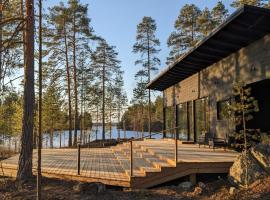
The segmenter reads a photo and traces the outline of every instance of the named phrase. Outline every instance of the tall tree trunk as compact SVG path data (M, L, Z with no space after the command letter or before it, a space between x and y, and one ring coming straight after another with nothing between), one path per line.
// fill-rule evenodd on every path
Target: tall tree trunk
M119 104L118 111L118 121L117 125L118 135L118 140L119 142L121 137L120 134L120 117L121 113L120 106Z
M42 177L41 170L41 157L42 139L42 0L39 0L39 102L38 109L39 113L38 118L38 153L37 172L37 200L41 200L41 181Z
M110 139L112 139L112 107L110 104Z
M85 113L86 111L86 101L85 103L86 99L86 93L84 89L83 96L83 100L84 98L83 105L83 111L84 109L83 118L83 125L84 137L84 141L85 139L84 143L87 143L87 137L88 139L87 134L87 127L85 123L86 119ZM85 85L85 76L84 78L83 85Z
M37 147L37 128L34 123L33 139L33 149L36 149Z
M102 76L102 140L105 140L105 65L103 65Z
M73 76L74 82L74 92L75 102L74 125L74 146L77 145L77 135L78 117L78 99L77 82L77 76L76 59L76 18L75 14L76 14L74 11L73 16L73 68L74 72Z
M50 130L50 148L53 148L53 144L54 134L54 130L52 127Z
M148 129L150 139L152 136L151 123L152 125L151 112L151 91L152 90L148 89ZM149 35L147 32L147 37L148 47L147 51L148 67L148 83L150 83L151 77L151 70L150 53L150 40Z
M66 31L66 22L64 18L64 36L65 48L65 52L66 70L67 79L68 93L68 110L69 116L68 114L69 124L69 133L68 146L71 147L72 145L72 113L71 96L71 92L70 75L69 63L68 52L67 34Z
M142 104L141 116L142 114L141 123L141 132L142 132L141 136L143 139L144 135L144 116L143 118L144 114L144 107ZM151 138L151 137L150 136L150 138Z
M2 68L3 70L2 65L3 65L2 60L2 50L3 52L2 43L3 43L2 38L2 26L0 26L0 93L3 88L2 87ZM1 22L3 18L3 13L1 8L0 10L0 22ZM1 1L3 0L0 0L0 2L1 6L3 2Z
M126 139L126 122L124 118L123 122L123 126L124 134L124 139Z
M97 135L98 133L98 129L99 117L99 113L98 104L97 107L96 118L97 116L96 124L97 122L96 127L96 141L98 139Z
M83 114L84 110L83 112L84 106L83 108L84 102L84 73L82 70L82 75L81 90L81 113L80 117L81 115L80 120L80 139L83 144L85 144L85 132L82 130L84 129L83 124Z
M34 0L26 0L26 27L25 38L26 42L25 47L25 53L24 80L24 89L23 114L22 127L21 146L21 150L19 158L17 177L18 180L27 180L32 177L32 167L33 145L32 143L33 139L33 131L34 109L34 104L35 100L34 91Z

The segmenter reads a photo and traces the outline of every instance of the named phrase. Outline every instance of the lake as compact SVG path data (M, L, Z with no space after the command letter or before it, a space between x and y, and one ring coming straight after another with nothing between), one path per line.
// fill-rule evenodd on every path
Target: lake
M87 138L88 136L87 141L88 141L90 137L90 141L93 141L97 139L102 139L102 127L100 126L98 127L93 127L92 130L87 130L86 132ZM141 135L147 136L149 132L144 132L143 134L140 132L132 131L128 131L124 132L123 130L120 130L120 138L139 138L143 136ZM18 143L19 139L16 137L17 138L6 139L2 139L3 143L0 143L0 146L7 148L14 149L18 147ZM64 130L61 134L61 147L67 147L68 145L68 138L69 132ZM60 134L59 130L54 132L53 141L53 148L59 148L60 146ZM43 148L51 148L50 145L50 134L44 133L43 136ZM112 132L111 139L117 139L118 137L118 131L116 127L112 127ZM106 134L105 135L106 139L110 139L110 134L109 130L106 130ZM160 138L163 136L160 134L156 135L154 135L153 138ZM77 134L78 132L78 139L80 136L80 132L78 129ZM73 130L71 134L74 134Z

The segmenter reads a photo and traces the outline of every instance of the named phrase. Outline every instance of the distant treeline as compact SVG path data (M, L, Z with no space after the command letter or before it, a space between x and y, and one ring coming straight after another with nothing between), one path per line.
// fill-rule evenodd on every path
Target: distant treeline
M147 104L143 104L139 105L140 104L133 104L135 105L131 105L123 115L120 123L119 126L121 129L132 130L130 131L147 132L148 130L148 106ZM158 96L155 101L155 102L151 104L151 115L152 119L151 128L153 132L156 131L162 131L163 125L163 98L159 96Z

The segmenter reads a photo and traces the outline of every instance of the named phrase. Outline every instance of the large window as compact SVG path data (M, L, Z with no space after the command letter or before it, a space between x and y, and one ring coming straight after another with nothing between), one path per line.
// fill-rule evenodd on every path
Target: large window
M165 130L169 130L167 131L166 132L166 136L168 137L172 137L173 135L173 131L175 131L171 129L174 127L173 118L174 120L173 114L174 114L173 110L173 106L169 106L171 107L166 107L165 110Z
M191 101L189 102L187 102L187 106L188 118L188 127L189 139L190 141L194 141L194 119L193 106L193 102Z
M195 124L196 140L198 141L199 136L203 133L202 132L208 131L208 111L208 98L203 98L195 101Z
M187 103L182 103L177 106L178 110L177 116L178 116L177 123L178 121L178 128L179 126L178 131L179 139L182 140L188 140L188 120L187 116L188 118L187 111Z
M229 107L231 103L231 99L226 99L228 100L224 100L217 102L217 119L220 120L224 120L228 119L229 115Z

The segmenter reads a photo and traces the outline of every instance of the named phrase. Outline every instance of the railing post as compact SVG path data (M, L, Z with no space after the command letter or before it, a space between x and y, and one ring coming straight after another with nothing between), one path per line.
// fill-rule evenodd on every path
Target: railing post
M175 135L175 166L177 166L178 158L178 145L177 134L176 134ZM175 130L175 134L176 132Z
M78 144L78 148L77 163L77 175L80 175L80 169L81 155L81 146L79 141Z
M130 143L130 177L133 177L133 144L131 140Z

